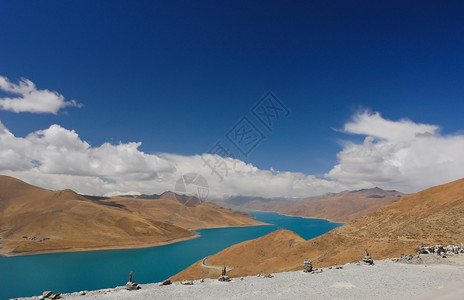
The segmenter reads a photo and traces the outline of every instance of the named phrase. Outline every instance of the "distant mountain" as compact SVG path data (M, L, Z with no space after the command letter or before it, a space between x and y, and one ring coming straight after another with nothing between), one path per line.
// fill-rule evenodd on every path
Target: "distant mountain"
M284 198L283 197L273 198L256 197L248 196L233 196L228 198L224 201L223 202L230 206L233 206L237 208L246 208L251 205L249 204L252 203L271 203L275 202L292 201L296 199Z
M264 223L253 220L253 216L246 213L233 210L229 208L224 208L216 204L207 202L202 202L195 205L187 201L183 204L176 200L172 200L168 198L162 198L153 200L132 198L115 197L102 201L102 204L110 203L113 205L119 205L134 213L144 217L180 226L184 228L193 229L220 227L255 225L261 225ZM172 195L172 192L168 192L167 195ZM187 196L186 199L192 199Z
M305 198L297 200L281 198L241 197L233 197L219 202L221 205L242 210L271 211L280 213L285 215L325 219L337 222L346 222L352 220L375 210L398 199L405 195L397 191L387 191L377 188L366 189L354 191L345 191L338 193L329 193L319 196Z
M106 248L121 248L147 244L158 244L195 236L194 234L185 228L146 218L115 206L101 205L70 190L52 191L33 186L12 177L0 176L0 254L20 254L55 251Z
M169 191L168 191L159 195L157 194L148 195L144 194L140 195L118 195L114 197L126 198L145 199L151 200L164 199L168 199L179 202L180 203L184 205L191 206L195 206L202 203L202 202L198 197L180 194Z
M279 230L257 239L234 245L208 258L207 262L211 265L226 265L234 268L228 275L235 276L255 275L260 272L282 272L302 269L303 260L307 258L313 261L313 267L323 267L357 261L362 257L366 248L374 259L382 259L390 257L398 257L404 254L415 254L421 241L426 245L447 244L458 244L463 241L464 233L464 179L425 190L421 192L403 197L373 212L352 221L325 234L305 242L296 234L287 230ZM207 277L215 278L219 275L217 270L210 269L206 272L200 261L173 277L174 280L185 279L195 279ZM372 196L383 196L378 189L376 193L366 192Z
M0 175L0 254L11 255L45 252L76 250L127 248L161 244L197 236L188 229L199 228L251 225L258 225L263 223L254 220L247 214L219 207L217 204L201 203L195 206L191 206L192 201L183 203L169 199L149 200L130 198L83 196L70 190L52 191L33 186L12 177Z

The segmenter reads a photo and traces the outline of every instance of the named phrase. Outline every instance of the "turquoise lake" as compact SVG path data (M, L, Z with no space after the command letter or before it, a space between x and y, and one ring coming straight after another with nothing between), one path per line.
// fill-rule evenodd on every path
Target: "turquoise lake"
M108 288L124 285L128 279L129 272L134 271L133 280L142 283L159 282L179 272L199 260L237 243L262 236L278 229L290 229L306 239L314 238L343 224L333 223L325 220L283 216L275 213L259 212L250 212L259 220L274 225L197 230L201 237L194 239L163 246L137 249L92 251L44 254L15 257L0 257L0 299L6 299L14 297L39 295L46 290L63 293Z

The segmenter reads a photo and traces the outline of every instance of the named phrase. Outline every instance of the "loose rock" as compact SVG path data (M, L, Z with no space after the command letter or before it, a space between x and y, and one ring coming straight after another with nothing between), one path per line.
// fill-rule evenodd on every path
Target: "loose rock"
M171 285L172 284L171 280L167 279L168 280L164 280L160 285Z
M269 278L273 278L274 276L272 274L264 273L260 273L258 277Z
M58 294L53 294L48 297L51 299L60 299L61 297L61 293L56 293Z
M43 297L46 298L52 295L52 291L44 291L42 294Z
M453 256L457 255L464 254L464 245L461 241L461 246L453 245L449 245L445 246L441 245L429 246L424 246L422 242L421 242L417 252L417 254L435 254L439 256Z

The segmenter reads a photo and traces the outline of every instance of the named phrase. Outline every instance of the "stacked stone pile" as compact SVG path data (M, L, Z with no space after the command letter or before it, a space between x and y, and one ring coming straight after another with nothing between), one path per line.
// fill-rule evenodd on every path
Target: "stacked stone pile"
M224 266L222 270L222 272L218 279L218 281L227 282L231 281L230 277L227 274L227 270L225 266Z
M303 265L303 271L308 273L313 271L313 268L312 263L309 259L305 259Z
M362 257L361 262L366 265L372 265L374 264L374 260L371 258L369 253L367 249L365 249L365 256Z

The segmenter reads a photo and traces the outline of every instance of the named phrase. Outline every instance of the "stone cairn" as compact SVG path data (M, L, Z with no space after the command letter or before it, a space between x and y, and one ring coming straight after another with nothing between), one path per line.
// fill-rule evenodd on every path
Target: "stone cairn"
M445 246L441 245L429 246L423 246L425 245L421 242L419 246L417 254L436 254L436 255L444 257L448 256L463 255L464 253L464 245L461 241L460 245L462 246L452 245Z
M303 266L303 272L308 273L314 274L317 273L322 273L323 270L321 269L317 269L313 268L312 263L309 259L304 259Z
M303 271L307 273L309 273L313 271L313 269L312 262L308 259L304 259L303 267Z
M129 280L126 284L125 288L127 289L125 290L136 290L141 288L137 282L133 282L132 280L133 272L131 271L129 276Z
M222 270L221 274L218 279L218 281L221 281L226 282L231 281L230 277L227 274L227 270L225 266L224 266Z
M372 265L374 264L374 260L370 257L370 255L367 249L365 249L365 256L363 256L361 260L363 264L368 265Z

